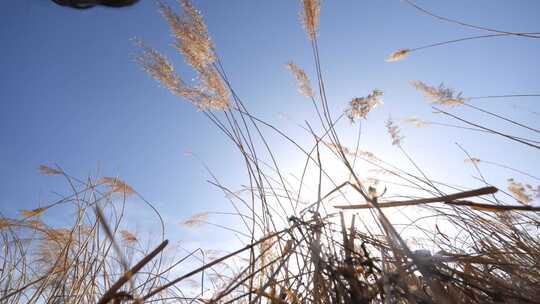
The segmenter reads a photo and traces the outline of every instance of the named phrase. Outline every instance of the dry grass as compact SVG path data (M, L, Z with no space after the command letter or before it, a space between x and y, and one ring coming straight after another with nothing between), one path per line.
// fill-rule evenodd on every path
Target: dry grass
M364 118L380 101L382 91L374 90L369 96L354 99L341 115L334 117L329 110L317 44L320 2L304 0L301 15L313 52L318 93L317 97L306 73L294 64L288 65L299 84L300 92L312 100L317 120L302 126L313 145L302 146L278 128L254 116L228 83L200 13L186 0L182 0L180 14L160 1L159 6L172 31L176 47L199 76L200 87L187 87L168 60L144 43L138 61L147 72L173 93L190 101L223 132L242 155L249 184L237 191L225 187L212 175L211 183L231 202L231 212L202 212L182 222L185 227L196 229L204 224L228 230L244 244L234 251L170 248L163 235L145 248L141 236L125 228L123 223L127 199L145 200L125 182L115 177L76 179L60 168L39 167L42 174L65 179L73 193L45 206L22 212L22 218L0 218L2 242L0 277L0 303L293 303L537 303L540 290L540 248L538 208L530 204L540 194L540 188L514 179L508 179L508 192L490 185L481 172L479 164L491 164L528 178L539 180L530 173L468 155L467 164L475 167L486 186L479 189L453 185L433 179L406 153L398 125L390 118L386 124L391 140L411 163L413 169L402 169L358 147L346 147L336 127L343 117ZM267 138L268 134L280 136L305 158L303 170L292 178L282 170ZM473 127L409 119L404 121L419 126L459 127L465 132L473 130L534 147L534 140L503 133L463 119L439 109L440 114L452 117ZM416 81L415 86L439 105L459 105L474 110L461 95L443 86L433 87ZM77 216L64 227L51 227L45 221L48 211L68 204ZM242 228L222 226L215 216L234 216ZM386 212L397 208L405 222L393 223ZM413 50L403 49L392 55L390 61L403 59ZM339 166L347 173L345 177L336 175L328 166ZM156 212L156 221L163 225L160 215ZM326 163L329 159L337 160L338 165ZM508 121L504 116L493 116Z

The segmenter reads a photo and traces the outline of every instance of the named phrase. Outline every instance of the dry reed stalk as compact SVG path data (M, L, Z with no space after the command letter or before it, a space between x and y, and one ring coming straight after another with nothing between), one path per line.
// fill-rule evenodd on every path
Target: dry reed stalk
M123 276L116 281L105 293L97 303L100 304L106 304L113 300L117 297L117 292L118 290L147 264L160 253L163 251L168 244L168 240L162 241L162 243L135 265L123 274Z
M432 203L438 203L442 202L452 204L454 201L462 199L467 198L496 193L498 189L494 187L485 187L478 189L472 190L439 197L419 199L403 201L391 202L384 202L379 204L380 208L396 207L407 206L411 206L427 204ZM359 209L374 208L369 204L361 204L359 205L353 205L347 206L339 205L334 207L338 209Z

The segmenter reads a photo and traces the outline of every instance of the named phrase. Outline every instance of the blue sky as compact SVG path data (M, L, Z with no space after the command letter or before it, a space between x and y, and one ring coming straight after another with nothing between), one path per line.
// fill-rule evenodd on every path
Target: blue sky
M134 7L123 9L70 10L42 0L3 1L0 11L0 42L2 46L0 87L0 212L14 217L20 209L32 209L52 196L50 192L67 190L63 182L37 174L37 166L58 164L73 175L83 177L98 170L104 175L119 176L157 206L171 225L199 211L228 209L222 195L205 182L208 176L199 162L183 154L190 149L209 165L223 182L234 187L246 182L238 155L220 132L189 104L173 96L144 73L132 58L138 52L131 39L139 37L172 59L186 80L193 75L173 48L168 28L152 1L142 1ZM385 106L373 112L364 127L363 146L400 164L403 160L391 146L384 130L384 122L390 113L395 118L414 116L442 121L442 117L433 115L425 99L409 85L409 80L421 80L431 84L444 83L464 92L465 96L538 93L540 80L539 39L499 38L473 41L420 51L401 62L388 63L383 60L393 51L483 33L442 22L422 14L398 0L365 0L361 1L325 1L322 8L320 33L321 57L327 81L328 93L334 113L341 111L352 97L367 95L374 88L385 90ZM310 47L297 17L300 9L298 1L199 1L193 1L202 12L220 56L236 90L256 116L278 124L298 139L306 135L293 124L279 119L279 113L284 113L299 123L314 117L310 103L297 92L293 78L283 66L291 59L314 77ZM462 165L464 156L453 143L459 141L476 157L508 164L535 174L540 168L536 150L508 143L503 139L435 127L421 130L403 126L406 149L436 177L472 186L479 184L471 176L473 170ZM471 23L509 31L533 32L540 30L540 2L535 0L513 1L424 1L418 3L440 14ZM539 128L538 115L511 107L515 105L537 111L539 99L530 98L511 101L489 100L477 104ZM458 109L458 113L520 135L535 136L525 132ZM500 182L512 175L485 167L494 182ZM286 156L289 146L276 145L276 152ZM296 163L284 156L286 166Z

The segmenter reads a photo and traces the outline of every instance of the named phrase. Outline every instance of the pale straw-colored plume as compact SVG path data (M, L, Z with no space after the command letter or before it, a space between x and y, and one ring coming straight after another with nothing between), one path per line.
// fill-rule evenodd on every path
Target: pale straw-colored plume
M389 134L392 140L392 145L400 146L402 141L404 137L400 134L400 130L398 126L396 125L392 119L393 118L388 118L387 122L386 123L387 131Z
M134 189L127 184L123 181L117 178L109 177L104 177L100 179L100 183L104 184L110 187L110 191L113 193L120 193L126 195L126 196L135 193Z
M198 93L193 102L202 110L225 110L229 108L230 104L229 100L230 94L229 90L216 69L212 67L208 67L199 75L202 85L196 91Z
M365 159L372 161L377 161L378 159L375 155L375 154L369 151L361 150L352 151L352 150L345 146L337 144L327 141L323 141L323 142L328 148L337 153L341 151L346 155L352 157L357 157Z
M205 223L208 219L209 212L203 212L203 213L199 213L194 215L181 223L184 226L192 228L195 227L199 226Z
M189 97L189 95L185 85L176 72L173 66L169 60L158 52L140 41L136 41L137 45L143 50L142 54L136 57L136 61L141 65L144 70L162 85L174 94L183 97Z
M355 153L356 156L371 160L371 161L375 161L379 160L375 155L375 154L369 151L359 150Z
M383 91L376 89L368 95L364 97L359 97L352 99L349 103L349 107L345 111L348 118L352 121L356 120L361 118L366 119L369 112L373 109L383 104L381 97L383 96Z
M42 174L52 176L56 175L60 175L64 173L63 172L57 169L52 168L45 165L40 165L38 171Z
M25 218L36 217L41 215L49 208L42 207L31 210L23 210L21 211L21 215Z
M70 254L75 246L78 244L73 237L73 233L67 229L48 229L44 231L43 238L39 245L37 253L37 262L45 267L47 271L52 271L55 275L60 277L62 274L69 270L70 260Z
M168 22L176 42L175 46L184 57L187 63L191 65L193 68L201 73L206 67L214 62L216 58L213 48L213 44L208 34L207 28L200 14L188 0L179 0L184 12L177 14L167 5L160 1L158 2L160 10L167 21Z
M303 6L303 10L301 14L301 18L302 22L310 40L315 40L317 33L319 25L320 11L320 0L301 0Z
M409 49L400 49L390 55L385 61L388 62L392 62L399 61L404 59L410 54L411 50Z
M311 86L309 78L304 71L300 68L294 63L293 62L289 62L286 64L286 68L290 70L295 78L297 82L298 86L298 89L301 94L307 97L313 98L314 96L313 90Z
M428 121L420 120L420 119L413 117L409 117L401 120L404 123L410 124L418 128L423 128L428 127L432 124Z
M460 105L465 103L466 99L463 97L461 92L456 93L455 90L444 86L444 84L440 84L438 87L430 86L420 81L412 81L411 84L419 91L423 93L427 97L432 100L432 103L436 103L442 105L449 106L453 106Z
M328 141L324 141L324 144L330 149L338 153L341 151L345 154L348 155L353 154L348 148L342 145L336 144L333 143Z
M125 245L132 245L137 243L138 241L138 239L135 234L134 234L127 230L120 230L120 234L122 242Z
M518 201L524 204L530 204L533 200L533 196L527 188L521 183L516 181L512 178L507 179L508 185L507 187L510 192L516 197Z
M136 59L143 69L174 94L185 98L201 110L227 110L230 106L230 91L221 76L213 65L216 59L212 44L205 24L199 12L186 0L180 0L183 10L183 14L177 14L168 6L162 2L158 1L162 13L169 24L176 41L176 47L184 57L187 63L197 71L198 86L187 86L177 74L173 66L168 59L155 50L138 41L139 45L143 51Z
M199 109L204 110L226 110L229 106L229 91L216 70L210 66L201 70L198 77L201 83L200 86L195 88L189 87L183 82L168 59L155 50L141 43L138 43L144 52L137 58L138 63L142 66L145 71L175 95L186 98L188 100Z
M45 229L46 226L45 225L41 220L33 219L31 220L24 221L24 225L29 228L34 229Z

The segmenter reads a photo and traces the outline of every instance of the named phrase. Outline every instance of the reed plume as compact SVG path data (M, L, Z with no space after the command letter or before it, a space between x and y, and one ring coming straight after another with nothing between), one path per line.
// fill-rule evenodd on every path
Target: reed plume
M205 223L208 219L209 213L207 212L203 212L194 215L182 222L182 225L188 227L196 227L200 225Z
M354 122L355 119L359 119L361 118L366 119L369 112L373 109L383 104L381 97L383 96L383 91L376 89L368 95L364 97L360 97L354 98L349 102L349 107L344 111L349 119Z
M409 49L400 49L390 55L386 60L388 62L393 62L402 60L406 58L410 54L411 50Z
M126 245L132 245L138 242L138 239L135 234L127 230L120 230L121 239L125 246Z
M301 14L301 19L307 34L310 40L315 40L316 38L319 25L320 11L320 0L301 0L303 6L303 10Z
M530 204L533 200L533 196L530 192L530 189L532 189L532 185L528 190L522 183L515 181L512 177L507 180L508 184L508 190L516 197L518 201L524 204Z
M170 26L177 50L182 54L188 64L189 64L196 70L201 73L217 59L213 49L213 44L208 34L207 28L200 14L188 0L179 0L183 10L183 14L178 14L173 11L171 7L160 1L158 2L160 10Z
M63 172L59 170L49 167L45 165L40 165L38 170L39 170L40 173L44 175L54 176L55 175L61 175Z
M386 120L386 125L387 131L390 136L392 141L392 145L400 146L404 137L400 134L400 130L399 128L390 117Z
M230 107L230 94L229 89L214 65L217 58L206 26L201 15L188 0L179 0L183 10L181 14L175 13L172 8L158 0L158 4L161 12L168 23L175 39L175 46L187 63L195 69L200 85L192 86L187 86L177 74L169 60L158 52L140 41L136 43L142 48L142 53L136 59L146 72L168 89L174 94L187 99L200 110L213 110L217 111L226 110Z
M314 95L313 90L311 86L309 78L304 71L300 68L294 63L290 62L286 64L286 68L290 70L295 78L296 80L298 85L298 89L301 94L307 97L314 98Z
M102 177L100 181L101 183L106 185L110 187L110 191L114 193L120 193L126 195L130 195L134 193L134 189L123 181L117 178L109 177Z
M174 67L169 60L154 49L146 45L142 42L138 40L137 44L142 50L142 54L136 57L136 59L143 69L146 72L171 92L176 95L188 98L191 96L191 92L186 87L183 81L175 71Z
M438 87L430 86L420 81L414 81L410 83L419 91L423 93L427 97L431 99L433 103L448 106L452 106L461 105L465 103L466 99L463 97L461 92L456 93L455 90L447 87L441 83Z
M232 211L199 213L181 223L186 227L211 226L230 231L239 240L240 248L202 249L196 241L186 250L184 242L167 252L163 220L155 208L123 181L114 177L75 179L59 168L40 167L42 174L64 176L72 193L41 208L23 211L24 219L9 219L0 215L1 256L0 279L0 303L17 303L205 303L331 304L340 303L537 303L540 276L538 234L540 208L531 204L540 196L540 187L508 179L508 192L523 204L505 204L506 197L492 186L467 191L467 185L453 185L431 179L402 146L403 137L397 124L389 117L385 125L392 141L414 166L406 169L386 161L363 149L362 125L358 126L354 148L348 148L349 138L342 137L342 118L365 119L374 108L382 104L383 91L374 90L367 96L352 99L347 110L337 117L331 116L326 88L317 43L320 2L303 0L302 20L310 39L316 67L321 107L317 106L308 76L293 63L287 64L297 81L300 92L313 100L320 126L307 121L304 129L310 136L307 148L277 127L253 115L231 88L200 14L187 0L179 0L183 10L179 15L160 1L160 9L172 30L177 49L197 74L195 85L186 85L165 57L141 43L142 55L137 59L146 71L174 94L186 99L200 109L239 148L248 181L237 189L230 189L220 183L213 173L210 183L219 189L231 203ZM135 209L125 201L128 194L149 205L157 214L162 227L160 245L151 252L144 251L142 237L124 229L125 212ZM266 131L274 132L292 144L306 160L300 173L285 174ZM414 86L437 104L470 106L460 94L444 86L434 87L416 81ZM74 221L54 228L37 216L58 205L73 206ZM208 219L209 215L233 215L240 228ZM400 121L420 127L445 124L406 117ZM414 50L405 49L392 54L390 61L401 60ZM390 208L398 208L399 220L385 216ZM491 163L470 156L466 162L476 165ZM336 213L332 206L345 210L357 209L354 214ZM286 150L285 161L292 163L292 150ZM227 110L221 115L205 112L208 110ZM513 170L530 178L540 179L523 171ZM124 200L118 200L112 193L124 193ZM345 176L334 168L347 169ZM135 257L140 261L130 267Z
M44 207L40 207L32 210L23 210L21 211L21 215L25 218L36 217L41 215L48 209Z
M428 127L432 124L428 121L422 120L415 117L408 117L400 120L404 123L410 124L416 127L417 128L423 128Z

